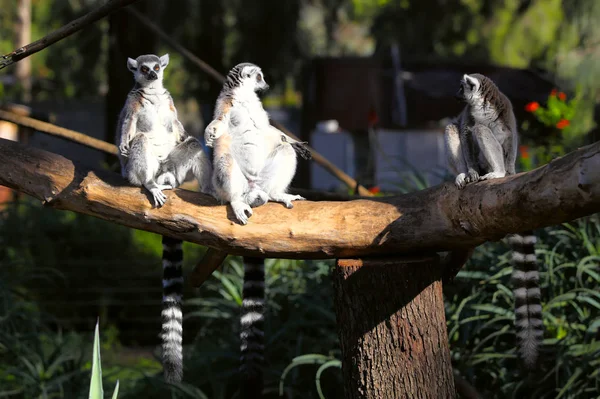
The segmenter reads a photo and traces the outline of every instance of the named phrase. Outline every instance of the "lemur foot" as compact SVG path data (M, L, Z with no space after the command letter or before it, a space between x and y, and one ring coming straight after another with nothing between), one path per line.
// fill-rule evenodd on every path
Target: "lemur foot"
M469 169L467 173L466 182L467 183L474 183L479 181L479 174L476 170L472 169Z
M230 203L234 214L236 218L242 225L246 225L250 216L254 213L249 205L241 201L235 201Z
M493 179L505 177L506 173L498 172L490 172L485 175L480 177L479 179L480 181Z
M277 202L284 203L285 207L289 209L293 208L293 206L292 201L299 200L305 200L305 198L299 195L294 195L282 193L283 194L271 194L270 200Z
M157 185L157 186L150 188L149 189L149 190L152 195L154 202L155 206L159 207L163 206L167 199L166 195L161 191L167 189L171 189L173 188L169 185Z
M247 194L246 198L246 202L250 205L249 206L253 208L261 206L267 203L269 199L268 194L262 190L254 190Z
M459 190L464 188L466 185L467 184L466 179L466 175L465 173L461 173L456 177L455 182L455 184Z
M171 172L166 172L162 174L156 179L156 182L160 185L165 185L170 187L167 189L170 189L177 186L177 181L175 175Z

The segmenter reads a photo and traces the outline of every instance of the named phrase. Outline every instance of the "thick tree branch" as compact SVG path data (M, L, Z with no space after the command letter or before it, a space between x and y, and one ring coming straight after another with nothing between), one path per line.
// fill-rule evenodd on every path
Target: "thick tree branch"
M61 40L77 32L83 28L95 22L109 14L121 8L136 2L140 0L109 0L102 6L75 20L38 40L30 44L15 50L13 52L0 56L0 70L19 61L20 60L42 50L56 42Z
M228 207L219 205L210 197L185 190L167 191L168 201L163 208L153 209L143 189L130 187L117 174L90 170L61 156L6 140L0 140L0 183L39 199L49 206L91 215L127 226L170 236L220 249L232 254L284 258L342 258L389 253L410 253L472 247L489 240L498 240L507 234L557 224L600 211L600 142L584 147L531 172L471 185L460 191L449 183L403 196L335 202L299 202L290 210L277 203L269 203L256 209L248 225L242 226L235 223Z

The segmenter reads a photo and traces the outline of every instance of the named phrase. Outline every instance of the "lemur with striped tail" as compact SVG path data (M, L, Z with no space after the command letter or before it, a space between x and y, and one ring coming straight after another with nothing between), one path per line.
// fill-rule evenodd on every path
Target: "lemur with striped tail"
M171 95L163 86L163 73L169 62L169 56L166 54L161 57L154 55L142 55L134 59L128 58L127 66L134 76L135 83L120 114L116 131L116 141L122 176L133 185L147 188L156 207L164 206L167 198L163 190L175 188L189 178L197 178L203 192L209 192L212 167L199 140L187 134L179 120ZM183 258L182 241L163 236L163 275L162 338L162 359L165 381L170 382L180 382L183 376L182 329L182 305L183 285L182 264Z
M260 206L269 201L281 202L288 208L293 208L293 201L305 199L301 196L288 194L287 190L295 174L297 162L296 153L306 159L310 159L310 152L304 143L296 141L271 125L257 93L269 88L259 67L250 63L240 63L230 70L216 102L213 120L205 129L205 142L208 147L213 147L213 177L212 184L215 196L224 203L230 204L235 218L240 224L247 224L253 208ZM264 259L244 257L244 273L243 298L241 314L241 354L242 396L249 398L259 398L263 389L264 337L263 325L265 308L265 276Z
M511 102L498 88L492 80L480 74L464 74L457 96L467 104L461 114L445 128L445 141L450 166L456 174L455 183L460 190L467 184L514 174L518 147L518 134L516 120ZM536 238L531 231L510 235L508 241L512 248L514 269L512 276L513 291L515 300L515 320L518 352L525 366L530 369L536 364L543 335L541 296L539 285L539 273L534 247Z

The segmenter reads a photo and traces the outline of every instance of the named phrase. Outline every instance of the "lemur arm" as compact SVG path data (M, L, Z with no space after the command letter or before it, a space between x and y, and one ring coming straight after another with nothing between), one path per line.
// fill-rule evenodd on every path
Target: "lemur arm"
M212 147L215 140L222 136L222 134L227 132L227 130L229 123L230 113L232 106L230 99L229 101L218 101L216 109L218 114L205 129L204 137L206 146L208 147Z
M178 114L172 98L169 94L169 108L172 114L173 122L173 132L177 134L177 144L182 142L189 136L185 129L183 125L178 118Z
M131 98L127 100L125 113L123 118L123 122L119 128L121 129L120 135L119 150L122 156L128 156L130 142L132 141L135 135L137 123L138 115L138 111L141 105L138 101L132 100Z

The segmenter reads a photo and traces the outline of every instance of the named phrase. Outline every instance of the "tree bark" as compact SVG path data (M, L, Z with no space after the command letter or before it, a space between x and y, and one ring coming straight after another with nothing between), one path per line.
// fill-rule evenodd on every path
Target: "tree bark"
M582 148L531 172L469 185L460 191L451 182L406 195L337 202L323 202L297 201L293 209L287 209L281 204L272 202L257 208L246 226L236 224L229 206L219 206L212 197L180 189L165 191L168 201L162 208L154 209L145 189L129 186L118 174L90 169L58 155L5 140L0 140L0 183L40 199L48 206L88 214L120 224L169 236L219 249L235 255L302 259L341 258L391 253L400 254L467 249L491 240L501 239L507 234L558 224L600 211L600 143Z
M349 399L442 398L456 398L453 374L447 336L439 259L436 255L407 258L367 259L338 259L333 275L334 304L342 353L342 368L345 398Z

